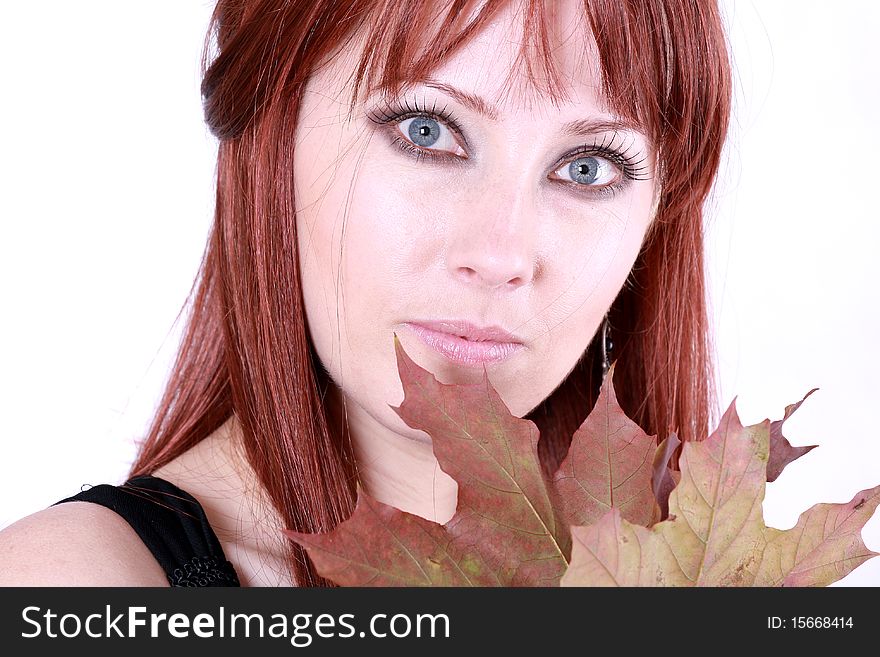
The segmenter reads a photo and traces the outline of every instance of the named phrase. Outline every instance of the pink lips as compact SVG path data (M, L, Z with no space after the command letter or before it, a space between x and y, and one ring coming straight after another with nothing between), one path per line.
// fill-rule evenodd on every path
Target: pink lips
M405 323L425 344L431 347L449 360L458 364L470 366L477 366L487 363L502 361L525 347L520 339L498 327L479 327L468 322L453 320L429 321L409 322Z

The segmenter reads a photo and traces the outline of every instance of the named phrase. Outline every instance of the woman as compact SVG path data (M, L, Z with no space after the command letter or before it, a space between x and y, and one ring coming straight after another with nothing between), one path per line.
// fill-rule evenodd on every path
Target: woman
M548 472L563 458L571 435L594 403L605 359L614 358L620 404L647 432L691 438L705 432L714 411L703 277L702 205L717 169L729 113L729 72L724 38L715 2L462 2L219 0L212 22L217 51L203 78L206 120L220 141L215 222L176 367L125 489L102 487L26 518L0 533L0 552L8 556L3 583L134 585L198 584L325 585L301 549L282 537L281 528L326 532L352 513L357 481L377 500L443 524L455 511L456 483L438 468L427 434L411 429L393 412L403 397L392 343L395 333L409 356L444 383L473 383L485 372L513 414L536 421L543 437L538 450Z

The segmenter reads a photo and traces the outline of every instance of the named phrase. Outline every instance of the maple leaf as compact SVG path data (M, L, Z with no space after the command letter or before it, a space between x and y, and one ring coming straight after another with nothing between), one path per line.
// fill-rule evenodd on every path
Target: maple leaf
M782 434L782 425L801 405L805 399L819 388L813 388L798 403L786 406L783 419L771 422L770 429L770 458L767 466L766 481L771 482L775 481L784 468L791 462L815 448L816 445L793 447Z
M444 526L376 501L358 486L356 507L351 517L326 534L286 531L287 536L304 547L321 575L343 586L488 586L761 584L817 584L841 576L871 556L858 534L880 500L880 487L855 496L849 513L839 505L818 505L803 515L798 526L787 532L764 527L761 510L768 460L779 471L810 448L793 448L781 434L781 425L801 403L787 407L784 419L742 428L732 403L717 430L704 441L683 445L677 472L667 465L681 441L672 433L660 446L622 413L614 392L612 367L601 388L597 403L572 439L569 452L552 478L545 477L537 454L538 430L533 422L513 416L484 375L480 384L447 386L409 359L395 335L395 347L405 398L396 411L409 426L429 433L439 466L459 484L456 512Z
M735 399L723 416L719 428L704 441L684 444L681 459L681 480L669 497L669 518L648 529L627 522L614 508L593 526L572 527L573 545L570 566L560 583L564 586L604 585L609 586L824 586L840 578L874 555L864 544L859 533L880 502L880 486L859 492L848 504L819 504L806 511L794 528L784 531L764 526L762 507L767 467L771 452L771 421L743 427L736 413Z
M612 382L614 370L612 365L592 411L573 436L569 451L553 478L560 508L568 525L581 525L597 520L612 507L617 508L624 517L637 524L647 525L658 518L659 512L650 482L655 475L654 457L657 452L656 436L649 436L626 416L618 403Z
M308 548L313 560L320 565L321 575L343 586L498 586L499 582L483 564L479 552L460 555L455 553L442 526L418 516L378 502L358 487L357 504L352 516L335 530L326 534L302 534L286 530L287 535Z
M657 520L665 519L668 515L668 499L671 492L679 481L680 473L670 469L668 464L675 450L682 444L676 433L670 433L661 443L656 451L652 467L652 489L660 516Z
M398 367L406 398L396 411L410 426L428 432L440 467L459 483L456 514L443 526L382 504L359 488L357 506L351 517L332 531L321 535L286 531L289 537L305 547L320 573L340 584L385 586L406 585L435 585L556 586L568 566L571 547L570 523L596 520L613 505L634 522L650 523L657 507L651 492L652 461L656 450L655 438L647 435L625 416L614 395L611 370L594 409L573 437L570 452L551 481L544 476L537 452L539 433L535 423L512 415L491 385L485 372L481 384L447 386L413 362L394 336Z

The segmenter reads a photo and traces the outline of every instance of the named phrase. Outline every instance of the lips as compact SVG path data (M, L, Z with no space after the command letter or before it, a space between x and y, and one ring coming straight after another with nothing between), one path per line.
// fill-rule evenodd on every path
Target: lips
M469 366L479 366L484 364L503 361L526 347L521 339L497 326L481 327L465 321L455 320L409 322L405 324L422 342L436 351L448 360L457 364Z

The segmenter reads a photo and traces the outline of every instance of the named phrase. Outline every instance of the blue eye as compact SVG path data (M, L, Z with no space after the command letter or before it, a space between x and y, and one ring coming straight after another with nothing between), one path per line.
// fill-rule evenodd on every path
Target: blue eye
M592 156L586 156L578 158L558 169L554 173L564 180L587 186L600 187L610 185L616 182L619 176L619 172L616 166L604 158Z
M442 121L427 115L419 115L412 117L406 118L396 123L397 132L409 142L401 145L411 148L416 147L424 154L430 156L456 156L463 159L467 159L467 154L460 144L452 130Z

